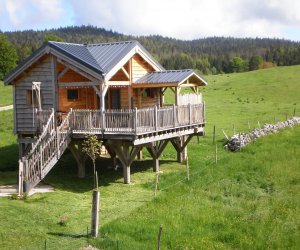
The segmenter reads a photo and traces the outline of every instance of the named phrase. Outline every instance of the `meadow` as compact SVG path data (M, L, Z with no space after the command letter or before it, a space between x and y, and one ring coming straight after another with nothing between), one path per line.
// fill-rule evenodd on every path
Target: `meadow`
M207 76L209 85L203 89L203 98L206 102L206 110L207 124L205 137L194 138L188 146L190 173L190 182L186 180L185 164L176 163L176 151L169 145L163 153L161 160L158 197L154 199L154 176L150 157L144 151L144 160L135 161L132 167L132 184L126 186L122 182L122 170L107 168L110 164L109 159L97 160L97 166L100 176L101 207L100 212L100 236L96 239L90 239L91 244L102 249L125 249L155 249L159 225L163 227L161 243L163 249L300 249L300 217L300 126L290 128L273 135L258 140L237 153L228 152L222 149L224 141L222 129L231 136L234 125L236 132L249 131L248 124L253 128L265 122L273 123L292 116L294 112L300 117L299 97L300 93L300 65L290 67L280 67L238 74ZM24 200L14 200L0 197L0 249L16 249L20 247L42 248L46 238L48 249L77 249L88 242L85 235L90 222L92 179L92 167L89 163L86 179L77 179L76 163L68 151L46 178L44 182L55 187L55 192L35 195ZM17 147L12 130L12 111L0 112L0 185L14 183L16 179L17 167ZM212 142L212 133L214 124L217 132L218 164L214 163L214 146ZM166 98L170 100L173 96L169 93ZM60 223L64 218L65 224Z
M1 92L0 99L0 107L10 105L13 103L12 94L12 87L10 86L4 86L4 85L2 81L0 81L0 94Z

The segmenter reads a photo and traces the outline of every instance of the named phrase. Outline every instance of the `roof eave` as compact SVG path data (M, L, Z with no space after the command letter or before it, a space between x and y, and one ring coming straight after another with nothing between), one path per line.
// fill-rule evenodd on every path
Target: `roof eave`
M94 77L102 81L103 81L103 73L100 71L81 61L53 45L54 44L48 43L47 43L40 48L36 51L30 56L26 59L18 66L14 69L5 77L3 81L5 85L11 85L14 80L25 70L30 67L39 59L43 56L47 54L52 54L60 58L62 58L69 61L69 62L75 66L79 67L79 66L83 67L83 70Z
M105 77L105 81L107 81L124 65L133 55L137 53L138 54L153 67L156 71L161 71L165 69L153 58L152 57L140 43L136 42L135 41L135 45L132 48L116 65L106 73Z
M202 85L198 85L200 86L204 86L208 85L207 81L196 72L193 70L192 70L190 74L177 84L180 85L182 84L189 78L193 75L194 75L204 84Z

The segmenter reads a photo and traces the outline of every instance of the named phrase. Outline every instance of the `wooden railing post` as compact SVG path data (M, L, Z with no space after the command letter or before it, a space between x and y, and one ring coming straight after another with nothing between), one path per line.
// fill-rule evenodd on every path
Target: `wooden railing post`
M133 120L134 124L134 130L135 134L137 134L137 130L138 120L138 112L137 107L135 107L134 112L134 122Z
M23 163L23 161L21 160L19 160L19 178L18 182L19 180L18 187L18 194L20 197L23 193L23 166L24 168Z
M101 119L102 124L101 125L102 129L102 133L106 132L105 131L105 110L101 110L101 115L102 121Z
M205 102L203 102L202 109L203 123L205 123Z
M189 102L188 106L189 110L189 125L191 125L191 105Z
M158 112L156 104L154 110L154 115L155 127L155 131L159 130L158 129L158 116L157 118Z
M71 107L70 112L70 116L72 117L69 117L69 124L68 124L70 129L71 129L72 132L73 128L73 121L74 117L73 114L73 110Z
M174 103L173 105L173 126L175 129L176 125L176 107Z
M39 168L40 172L40 177L42 180L42 175L43 161L43 154L42 145L40 145L40 151L39 149L40 159L40 170Z

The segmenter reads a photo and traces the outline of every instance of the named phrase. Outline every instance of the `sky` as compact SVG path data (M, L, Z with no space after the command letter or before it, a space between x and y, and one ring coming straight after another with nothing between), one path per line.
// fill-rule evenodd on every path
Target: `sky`
M300 0L294 0L0 0L0 30L4 31L27 30L25 29L41 30L76 25L91 25L131 35L159 35L187 40L214 36L283 38L300 42Z

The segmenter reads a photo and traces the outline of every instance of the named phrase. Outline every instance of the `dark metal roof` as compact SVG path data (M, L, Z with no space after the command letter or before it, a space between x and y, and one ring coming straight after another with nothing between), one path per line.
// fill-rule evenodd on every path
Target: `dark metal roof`
M183 70L168 70L157 72L153 72L149 73L137 80L134 84L145 84L166 83L180 83L188 78L193 75L194 75L206 85L207 85L207 83L205 79L195 71L191 69L185 69Z
M32 63L37 58L43 54L47 53L47 49L52 49L83 65L97 74L104 76L118 64L130 51L136 47L147 57L149 58L151 62L160 70L165 70L138 41L128 41L86 45L88 44L78 44L59 42L54 42L50 41L44 45L30 56L22 63L12 71L5 77L4 82L7 84L27 67L27 65Z

